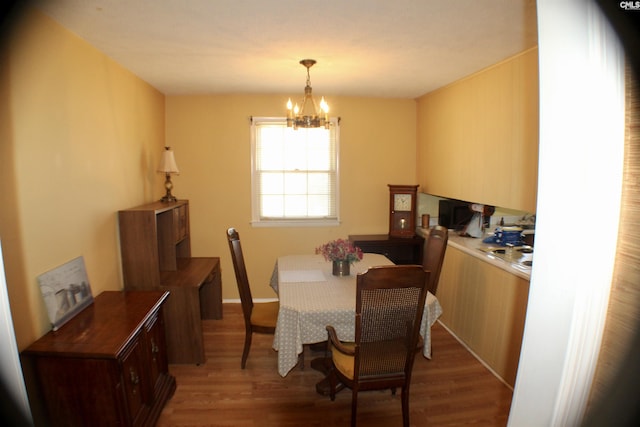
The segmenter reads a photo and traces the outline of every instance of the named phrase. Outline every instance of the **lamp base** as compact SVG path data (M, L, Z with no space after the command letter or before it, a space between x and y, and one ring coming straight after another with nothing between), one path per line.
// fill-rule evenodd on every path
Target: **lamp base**
M168 194L166 195L159 200L164 203L168 203L177 202L178 199L172 195L170 194Z
M164 197L162 197L160 201L166 203L176 202L177 198L171 194L171 191L173 187L173 185L171 181L170 173L166 173L166 177L165 184L166 193Z

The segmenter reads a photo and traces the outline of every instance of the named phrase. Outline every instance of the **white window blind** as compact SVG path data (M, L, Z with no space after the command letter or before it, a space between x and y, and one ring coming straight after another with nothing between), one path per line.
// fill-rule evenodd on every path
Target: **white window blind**
M254 225L326 225L330 224L335 225L338 220L338 127L335 121L329 129L319 128L308 129L300 128L296 130L287 127L285 118L254 118L252 120L252 208Z

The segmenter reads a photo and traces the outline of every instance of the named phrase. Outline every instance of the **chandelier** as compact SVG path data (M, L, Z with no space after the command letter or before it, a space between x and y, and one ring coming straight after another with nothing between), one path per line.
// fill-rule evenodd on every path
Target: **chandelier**
M307 76L306 85L304 91L304 96L300 108L297 103L293 107L290 97L287 103L287 126L295 129L300 128L315 128L324 127L329 130L330 123L328 116L329 107L322 96L319 109L312 95L312 88L310 84L310 78L309 69L317 62L312 59L303 59L299 63L307 68Z

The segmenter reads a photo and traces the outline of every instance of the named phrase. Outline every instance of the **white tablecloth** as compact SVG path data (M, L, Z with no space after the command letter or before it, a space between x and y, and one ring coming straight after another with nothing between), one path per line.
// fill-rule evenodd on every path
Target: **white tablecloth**
M279 295L280 307L274 339L273 348L278 351L278 373L284 377L297 364L298 356L303 350L303 344L317 343L327 340L326 324L334 326L341 340L354 341L355 322L356 275L372 266L393 265L391 261L382 255L365 253L362 261L351 265L351 276L342 277L332 276L332 264L319 255L299 255L279 257L271 279L271 285ZM431 353L430 328L443 311L436 297L428 293L420 333L424 341L423 355L430 359Z

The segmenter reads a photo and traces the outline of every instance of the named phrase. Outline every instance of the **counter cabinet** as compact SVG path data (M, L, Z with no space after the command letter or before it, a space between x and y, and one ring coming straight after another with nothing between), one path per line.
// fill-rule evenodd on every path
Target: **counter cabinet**
M460 339L498 375L509 385L514 386L518 366L528 300L529 281L508 272L456 248L449 244L441 272L437 296L443 309L443 313L440 319L441 323Z

